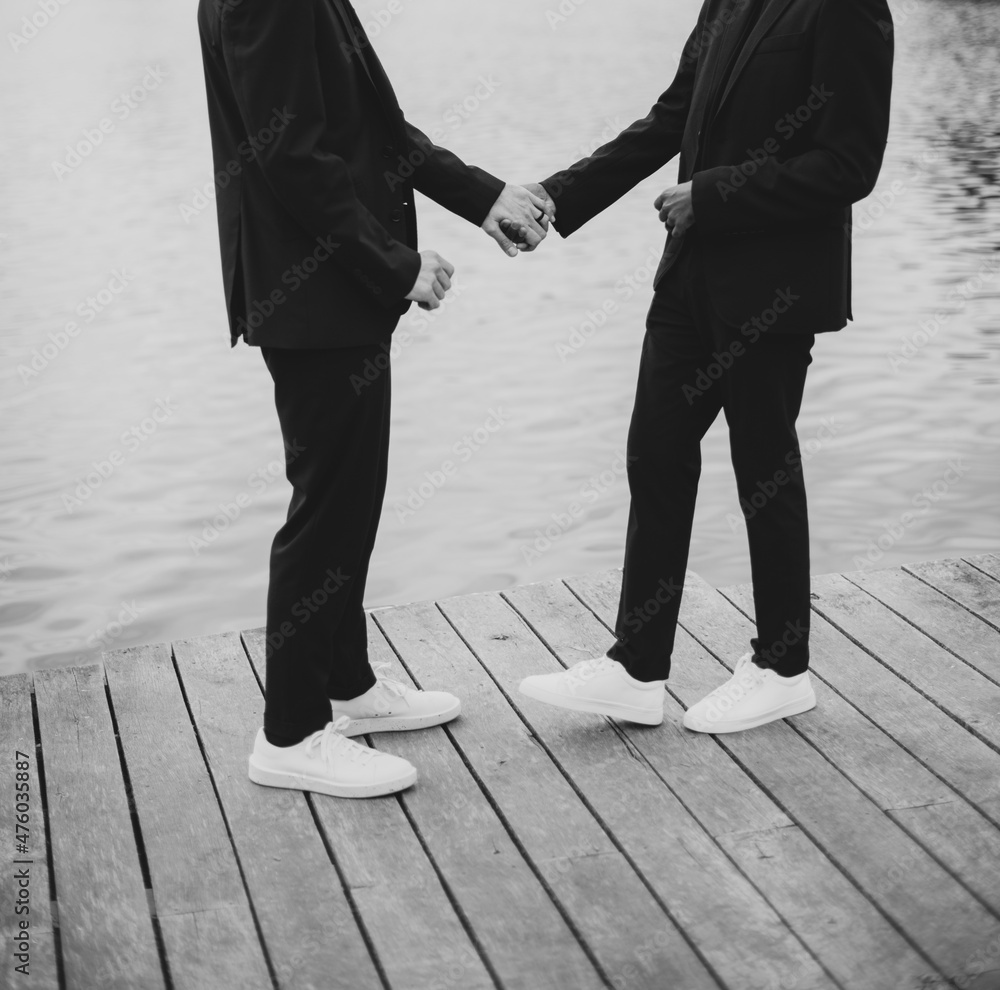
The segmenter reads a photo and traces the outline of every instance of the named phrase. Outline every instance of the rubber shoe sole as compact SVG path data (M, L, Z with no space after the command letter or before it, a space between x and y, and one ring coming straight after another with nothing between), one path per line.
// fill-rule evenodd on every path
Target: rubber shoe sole
M367 798L391 794L408 788L417 780L417 770L411 767L396 778L368 784L338 784L323 778L317 778L285 771L277 771L257 766L252 755L249 760L249 776L252 782L265 786L321 793L337 797L350 798Z
M814 693L811 698L797 699L769 712L750 719L744 719L733 722L723 723L701 718L691 717L686 712L682 721L686 728L708 734L724 734L743 731L809 711L816 707L816 699Z
M353 737L368 733L415 730L437 726L453 720L461 713L461 703L457 702L452 708L442 712L420 716L378 716L369 718L353 719L343 731L344 736Z
M557 693L552 693L530 684L519 687L520 692L526 696L565 709L603 715L635 723L655 726L663 723L663 710L658 712L634 708L629 706L593 701Z

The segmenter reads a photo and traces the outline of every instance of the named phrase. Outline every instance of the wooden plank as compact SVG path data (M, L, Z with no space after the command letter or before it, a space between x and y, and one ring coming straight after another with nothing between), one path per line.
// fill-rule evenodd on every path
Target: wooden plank
M5 867L0 902L0 972L10 975L11 987L29 986L34 990L56 990L58 983L55 940L50 907L50 884L47 856L47 829L44 815L32 714L31 679L27 673L0 677L0 753L5 761L0 792L0 835L3 839ZM17 783L27 784L27 812L17 812L17 801L25 795L15 790ZM28 873L26 899L22 899L16 880L17 872L26 869ZM19 924L27 921L27 944L15 946L15 933L22 939L25 932ZM26 780L17 781L18 773L27 773ZM18 822L19 814L27 814L27 821ZM17 763L27 764L27 769L18 769ZM18 973L14 967L27 966Z
M946 711L966 728L995 748L1000 748L1000 687L971 668L840 575L825 575L812 579L813 608L915 688Z
M993 553L965 558L966 562L988 574L996 580L1000 582L1000 555Z
M521 835L514 842L507 825L481 788L486 785L472 777L456 746L463 749L469 728L479 724L496 688L481 676L474 693L463 689L462 670L474 661L432 603L378 611L376 621L422 687L454 690L463 698L463 715L447 728L415 733L384 733L376 737L379 747L401 755L418 766L424 783L402 799L504 988L565 985L592 988L604 986L604 981L524 855ZM512 737L502 739L501 770L520 779L524 764L518 757L526 731L518 724ZM388 654L375 643L376 657L383 660ZM531 752L540 767L545 756ZM593 849L595 856L607 851L601 847Z
M833 983L727 859L664 782L606 720L531 702L516 693L516 686L525 674L559 669L558 662L512 611L501 611L497 601L495 615L462 624L482 652L480 658L549 754L570 780L723 985L734 988L775 986L832 987ZM739 930L756 947L753 973L749 975L746 954L733 935ZM442 603L443 609L462 606L462 600ZM638 730L656 734L660 729Z
M1000 683L1000 632L937 589L900 568L848 573L844 577L905 618L930 637L996 683Z
M1000 755L962 727L933 702L915 690L845 636L821 616L813 614L810 642L812 671L833 688L835 695L821 694L823 709L837 696L843 698L995 823L1000 822L997 781L1000 777ZM883 784L894 783L900 789L885 805L891 809L925 803L921 797L927 791L910 792L910 773L898 769L883 780ZM872 765L862 757L851 760L850 746L841 748L841 766L863 782L866 773L881 774L881 759ZM721 630L716 634L734 657L747 648L747 627L733 631ZM722 594L737 602L748 616L754 612L748 587L722 589ZM837 726L858 725L841 713L841 720L822 720L836 733ZM917 777L913 781L924 788L926 782ZM869 783L862 784L867 790L874 790Z
M495 984L460 920L397 797L349 801L321 794L310 797L317 817L360 914L390 986L418 990L436 990L443 986L468 987L472 990L492 988ZM418 764L418 788L434 787L444 794L458 794L475 785L462 766L452 767L454 780L426 781L432 769ZM243 639L255 668L261 676L264 670L264 630L244 631Z
M679 724L683 708L669 693L665 703L665 728L656 732L625 730L634 746L646 757L777 911L829 971L844 986L898 987L907 977L917 981L931 968L810 839L781 810L766 812L777 807L720 746L703 746ZM553 649L560 653L598 655L611 641L608 630L570 591L533 586L504 593ZM573 587L611 621L617 605L620 574L613 573L572 580ZM743 795L749 786L757 793L756 803L749 803ZM745 810L742 817L731 814L730 803ZM749 952L749 943L737 942L735 949ZM668 683L684 676L683 664ZM689 772L692 765L701 769L696 775Z
M950 597L996 628L1000 628L1000 589L995 579L984 574L982 570L960 560L951 559L925 562L906 565L903 569L920 578Z
M113 708L128 771L173 985L178 990L271 988L272 984L229 837L176 677L168 643L120 650L105 654L104 663Z
M476 595L445 601L439 610L426 606L378 613L395 646L426 682L446 685L470 702L448 733L496 807L612 985L658 990L664 986L681 986L689 990L716 988L718 984L551 759L530 735L504 695L484 673L480 660L491 670L511 654L519 656L546 651L498 595ZM552 946L537 918L522 907L525 931L510 930L509 944L502 951L521 968L521 982L528 986L575 985L561 959L553 959L547 972L532 955L546 957ZM455 844L466 829L463 813L441 830L441 842ZM424 798L428 811L441 803L437 794ZM453 622L476 656L464 645L444 617ZM556 973L563 973L564 984L556 983Z
M135 990L165 987L134 836L118 751L107 703L103 670L99 665L37 671L34 676L40 734L44 757L53 864L59 908L60 938L67 987L96 987Z
M282 990L349 990L381 987L381 982L303 793L259 786L249 780L247 760L263 715L263 697L237 633L227 633L173 644L177 668L238 857L274 972Z
M824 619L815 616L811 638L811 664L814 680L825 677L844 689L845 697L825 690L818 693L819 707L815 712L797 722L800 732L879 806L885 810L994 911L1000 913L1000 829L964 800L940 777L932 772L942 740L934 729L910 717L907 729L920 743L929 763L925 766L877 724L887 716L895 724L908 715L909 702L923 706L966 736L979 760L963 768L962 784L975 766L979 771L972 793L982 797L986 810L996 809L997 784L1000 780L1000 756L963 730L894 675L848 641ZM726 590L725 595L747 615L753 613L752 591L748 585ZM753 633L751 622L731 624L745 638ZM852 706L862 684L864 711ZM876 699L871 692L881 681L885 692ZM948 762L942 761L942 769L947 772L956 755L952 753Z
M947 978L966 979L973 954L1000 936L1000 922L953 877L802 736L808 722L823 718L820 708L791 720L778 721L749 732L717 736L717 742L731 752L825 852L910 938ZM730 667L739 653L730 647L736 641L746 642L750 624L720 595L701 581L685 595L680 614L684 627L721 654ZM676 687L683 703L691 704L721 682L727 672L687 636L679 637L678 662L699 675L696 689Z

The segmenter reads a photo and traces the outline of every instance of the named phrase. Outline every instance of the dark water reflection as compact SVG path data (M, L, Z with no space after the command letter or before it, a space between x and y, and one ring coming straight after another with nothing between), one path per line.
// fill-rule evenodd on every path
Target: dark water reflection
M157 5L121 0L72 2L26 46L0 55L2 206L0 210L0 464L0 673L98 656L99 648L261 624L267 547L288 501L268 380L256 352L226 346L213 213L199 191L211 174L193 2ZM855 324L818 342L799 429L807 455L816 573L1000 549L1000 424L1000 7L995 1L907 0L895 4L898 52L892 136L878 190L856 210ZM481 234L430 204L422 204L422 241L458 263L460 291L438 319L405 322L394 369L394 435L389 493L370 586L370 605L443 596L620 565L628 495L620 471L652 264L662 240L650 202L674 174L668 166L567 242L546 243L536 257L507 262ZM586 4L552 30L541 6L424 0L403 9L374 39L412 117L468 159L514 180L539 177L569 162L644 112L670 73L698 5L690 0ZM722 423L709 433L691 566L716 585L748 580L748 566ZM59 180L52 163L107 114L115 128L86 161ZM458 447L470 451L456 475L408 514L407 499ZM60 334L122 269L134 277L63 347ZM588 513L535 555L534 539L585 490ZM150 66L166 74L123 119L113 115L113 100L143 82ZM1 15L5 38L37 5L13 0ZM616 313L590 334L587 321L610 299ZM482 425L497 412L505 425L480 443ZM49 348L34 376L20 371Z

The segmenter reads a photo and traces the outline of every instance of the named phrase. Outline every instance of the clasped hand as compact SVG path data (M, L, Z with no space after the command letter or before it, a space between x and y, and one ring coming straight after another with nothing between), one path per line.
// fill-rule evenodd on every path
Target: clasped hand
M503 251L514 258L519 251L533 251L547 235L549 225L555 218L555 203L540 183L530 183L523 186L506 185L491 209L482 227L487 234L495 239Z
M672 235L680 237L695 224L692 194L692 183L689 181L665 190L654 200L654 206L658 212L659 218L665 225Z
M527 186L505 185L482 225L482 229L511 257L516 257L519 251L533 251L546 236L549 225L555 217L555 203L540 184L534 183ZM420 268L415 284L405 298L417 302L420 308L427 310L437 309L451 287L455 267L434 251L422 251Z

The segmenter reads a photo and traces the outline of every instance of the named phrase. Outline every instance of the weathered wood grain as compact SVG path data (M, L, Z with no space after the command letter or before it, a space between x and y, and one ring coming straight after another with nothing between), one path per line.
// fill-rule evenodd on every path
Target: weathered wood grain
M847 573L844 577L902 616L938 643L950 650L962 661L974 667L996 683L1000 683L1000 631L979 618L942 592L902 569Z
M1000 630L1000 584L995 572L996 566L991 559L973 558L981 561L993 576L985 574L982 567L978 567L962 560L953 559L930 561L906 565L904 569L949 596L979 617Z
M1000 751L1000 687L960 660L842 576L826 575L812 579L813 608L906 681L993 748Z
M626 726L626 733L639 751L651 761L687 808L691 809L787 924L844 987L878 987L894 990L905 977L917 980L933 968L919 956L859 891L846 880L840 870L779 808L772 824L760 813L734 819L724 812L731 794L737 809L745 804L741 796L748 784L737 782L740 776L756 790L758 805L778 809L769 795L718 745L703 745L705 739L680 727L682 706L668 694L664 731L651 732ZM604 618L612 622L617 603L620 575L614 572L569 580L570 585ZM594 628L583 613L589 611L572 595L574 621L552 636L577 636L590 624L596 645L608 642L606 627ZM525 588L506 593L516 606L530 611L532 624L544 635L550 610L543 602L533 609L523 604ZM667 686L671 692L690 675L681 653ZM690 776L689 766L705 766L705 775ZM681 641L692 647L682 631ZM769 848L765 854L758 851L763 844Z
M585 827L576 794L553 781L547 761L477 663L433 603L379 611L375 621L422 687L448 689L463 699L463 714L443 732L381 734L377 744L413 761L424 773L428 788L405 796L405 803L505 987L601 987L604 981L532 868L530 855L545 843L549 859L555 860L560 850L566 854L556 871L567 877L563 889L576 882L597 885L586 857L612 856L614 849L600 830L588 826L572 849L566 849L561 837L575 823ZM541 800L549 814L528 813L527 804ZM540 797L537 781L550 780L554 793ZM508 799L512 786L520 793L512 801Z
M404 625L396 614L379 613L405 660L413 662L422 679L439 684L446 679L450 687L470 702L450 731L460 751L530 859L613 985L625 981L629 987L656 990L665 984L692 988L716 988L717 984L630 865L548 755L529 734L513 708L483 667L493 671L495 662L503 665L509 656L546 651L497 595L479 595L442 602L441 610L421 609ZM433 641L441 646L430 650L423 644ZM539 942L539 933L530 934L531 943Z
M469 935L464 928L397 797L353 800L315 794L310 797L324 836L333 853L391 987L395 990L451 990L489 988L495 986ZM424 780L433 770L418 764L418 789L432 786L455 796L474 784L460 763L449 768L443 779L428 785ZM255 668L264 679L264 644L262 629L242 634Z
M965 974L969 958L979 947L1000 936L1000 922L962 885L804 738L810 723L823 719L823 698L818 710L748 732L717 737L822 849L909 937L912 943L947 977ZM750 624L721 595L699 581L682 603L681 619L687 629L722 653L727 665L734 663L734 651L722 645L727 641L734 644L749 634ZM691 704L729 674L702 650L682 650L685 667L700 673L701 683L681 700Z
M176 990L197 990L210 985L215 990L270 990L272 985L230 839L181 692L167 643L105 653L105 672L140 825L159 920L173 984Z
M554 708L521 697L515 689L523 675L559 669L558 663L543 645L530 636L512 612L501 610L497 602L489 622L476 636L484 660L488 654L490 670L548 751L607 828L654 893L725 986L751 988L785 984L807 987L832 987L832 982L695 820L647 761L604 718ZM737 925L746 944L758 945L752 965L731 936ZM636 729L635 737L660 733L660 728Z
M58 983L55 940L50 907L50 885L46 844L47 828L44 814L32 714L32 687L30 674L21 673L0 678L0 752L5 763L0 775L0 835L3 839L4 881L0 888L0 969L13 987L22 986L37 990L56 990ZM17 812L17 799L25 793L16 791L16 761L28 762L27 796L28 812ZM22 935L21 921L27 921L28 961L16 957L24 954L14 943L15 933ZM20 899L17 872L24 869L29 871L26 902ZM29 816L19 834L17 827L20 813ZM22 841L26 849L19 851L18 846ZM17 966L27 966L26 970L16 971ZM19 752L26 755L26 760L15 755ZM16 860L31 860L25 864Z
M158 990L165 985L151 920L105 688L104 673L99 665L37 671L34 680L45 769L54 870L59 909L60 940L67 987L76 990L98 986L110 990Z
M843 693L821 692L818 710L797 723L800 732L874 801L900 823L986 903L1000 914L1000 832L995 823L955 793L971 781L970 791L987 813L999 808L996 800L1000 781L1000 756L947 718L945 714L847 640L825 620L815 615L811 635L811 664L814 676L828 680ZM750 614L754 605L748 585L724 590L725 597ZM953 735L965 736L957 752L944 753L934 719L940 720ZM956 758L969 754L954 787L949 786L948 775ZM921 709L932 718L931 727L912 717L911 708ZM914 741L918 745L919 760L906 745ZM889 734L902 723L899 741ZM932 807L938 810L924 814L913 812ZM742 627L747 635L753 627L747 621ZM989 850L995 855L981 858Z
M215 785L274 972L282 990L350 990L381 987L380 980L303 793L260 786L249 780L247 760L263 715L263 697L238 635L229 633L173 644L174 654L194 723Z

